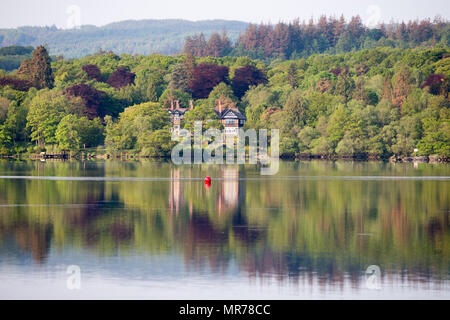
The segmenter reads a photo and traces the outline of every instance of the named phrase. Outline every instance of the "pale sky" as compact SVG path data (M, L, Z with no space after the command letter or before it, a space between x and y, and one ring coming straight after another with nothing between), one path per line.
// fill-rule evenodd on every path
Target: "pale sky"
M388 22L392 19L397 21L428 17L433 18L438 15L450 21L450 0L361 0L357 1L339 0L234 0L223 0L219 1L207 0L0 0L0 28L10 28L27 25L49 26L54 25L63 28L73 25L74 21L83 25L90 24L99 26L118 21L132 19L164 19L173 18L197 21L197 20L216 19L237 20L249 22L267 22L290 21L297 17L301 20L308 20L312 15L316 18L322 14L339 16L343 14L347 18L357 14L361 16L364 22L370 25L378 21Z

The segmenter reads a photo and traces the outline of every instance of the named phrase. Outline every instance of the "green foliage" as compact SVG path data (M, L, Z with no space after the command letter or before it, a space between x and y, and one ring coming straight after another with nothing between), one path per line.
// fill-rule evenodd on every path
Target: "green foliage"
M168 112L159 103L148 102L142 104L131 106L121 113L117 122L113 122L112 117L105 117L106 129L105 145L110 153L114 153L128 151L139 153L146 156L167 156L170 152L171 145L170 120Z
M46 144L54 144L58 142L55 137L55 133L59 123L64 116L70 111L70 102L60 92L47 90L42 90L30 101L27 119L27 126L30 130L31 134L30 135L31 141L35 141L39 147L45 147Z
M85 145L95 147L103 142L100 126L102 119L84 120L89 107L110 116L104 117L106 145L110 153L127 152L151 156L168 155L171 122L166 109L178 100L181 107L188 107L192 97L186 86L197 63L207 63L229 68L228 77L234 78L234 71L246 66L252 66L267 72L268 83L250 87L241 99L237 98L229 84L218 82L208 93L207 98L194 100L195 108L185 114L184 127L192 130L195 121L202 121L204 129L222 127L214 109L220 100L222 107L238 107L247 117L246 128L280 128L282 156L305 154L317 156L380 157L420 155L433 155L448 156L448 110L450 106L448 90L429 90L428 82L439 80L448 81L450 50L446 47L406 49L382 47L338 54L314 54L307 58L298 57L294 60L272 59L269 64L246 57L204 57L195 59L192 55L168 56L161 55L137 56L101 52L78 59L52 61L51 67L55 80L53 90L32 88L27 91L17 91L6 84L0 88L1 153L14 154L36 144L40 150L52 145L72 151L78 150ZM119 67L136 74L135 84L118 89L104 82ZM96 99L88 95L83 99L61 94L74 86L102 91L102 96ZM88 65L98 76L89 79L83 67ZM1 72L1 78L15 75ZM318 50L322 44L316 42Z
M85 117L79 117L70 113L59 122L55 135L56 141L60 149L66 151L77 151L82 148L95 147L102 143L104 138L103 135L104 128L99 118L91 120Z
M175 107L176 107L176 103L178 100L180 107L181 107L185 108L189 106L190 100L192 100L192 98L190 94L176 89L167 88L162 94L159 99L159 101L164 107L169 108L173 105Z
M194 130L194 126L196 121L202 121L203 130L206 130L210 128L222 128L222 126L217 115L214 111L214 107L213 107L208 99L198 100L194 109L189 111L185 114L184 121L184 127L188 130Z
M443 109L440 115L436 114L436 112L429 112L422 120L421 119L424 133L422 138L417 145L419 150L419 154L428 155L436 155L446 157L450 157L450 119L448 109Z
M31 54L34 48L30 46L27 47L19 46L8 46L0 48L0 68L7 71L11 71L19 67L23 60L31 58Z

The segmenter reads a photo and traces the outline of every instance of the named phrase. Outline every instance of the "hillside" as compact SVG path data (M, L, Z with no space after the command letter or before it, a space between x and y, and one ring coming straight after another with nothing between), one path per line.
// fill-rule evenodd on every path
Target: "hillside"
M131 20L113 23L100 27L88 25L77 29L66 30L54 27L21 27L14 29L0 29L0 47L15 45L36 47L41 44L45 44L51 55L62 55L66 58L80 57L100 51L112 51L116 53L143 54L147 55L152 53L173 54L180 52L186 37L201 32L208 36L214 32L221 32L224 28L232 41L236 40L240 32L245 30L248 24L244 22L220 20L192 21L171 19L169 20Z
M227 108L237 108L247 117L246 128L280 130L280 155L284 157L323 157L376 158L419 156L437 156L446 161L450 158L450 115L449 110L450 48L446 47L403 49L386 47L349 52L337 55L315 54L306 59L284 60L276 59L268 63L246 57L206 57L196 58L192 55L120 55L109 53L100 53L77 59L51 60L45 48L40 45L32 54L32 58L24 61L16 72L0 72L0 155L62 151L83 152L84 148L95 148L103 144L110 155L126 153L152 157L169 156L172 149L170 116L166 109L175 104L186 108L193 99L194 109L185 113L183 127L191 130L195 121L202 121L206 128L223 129L214 110L218 103Z

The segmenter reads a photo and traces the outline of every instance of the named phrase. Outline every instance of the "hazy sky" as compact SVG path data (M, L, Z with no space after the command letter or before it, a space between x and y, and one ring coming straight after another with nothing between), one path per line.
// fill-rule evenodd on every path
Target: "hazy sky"
M232 0L215 1L211 0L0 0L0 28L8 28L27 25L54 25L65 28L79 23L84 24L104 25L111 22L130 19L155 19L178 18L190 20L220 19L237 20L252 22L270 22L275 23L281 20L288 21L297 17L307 20L312 16L317 17L324 13L328 15L337 15L344 14L347 18L359 14L366 23L370 24L380 20L388 23L392 18L396 21L429 17L433 18L438 14L446 19L450 19L450 9L449 0L363 0L356 1L340 0Z

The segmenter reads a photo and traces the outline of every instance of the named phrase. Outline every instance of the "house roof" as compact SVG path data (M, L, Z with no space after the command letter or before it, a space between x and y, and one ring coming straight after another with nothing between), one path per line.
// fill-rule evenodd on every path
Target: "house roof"
M184 115L189 109L184 109L179 108L172 110L173 109L168 109L169 113L172 114L176 115L176 114L180 115Z
M225 108L220 114L219 111L216 109L214 110L221 120L226 119L231 119L246 120L246 117L236 108Z

